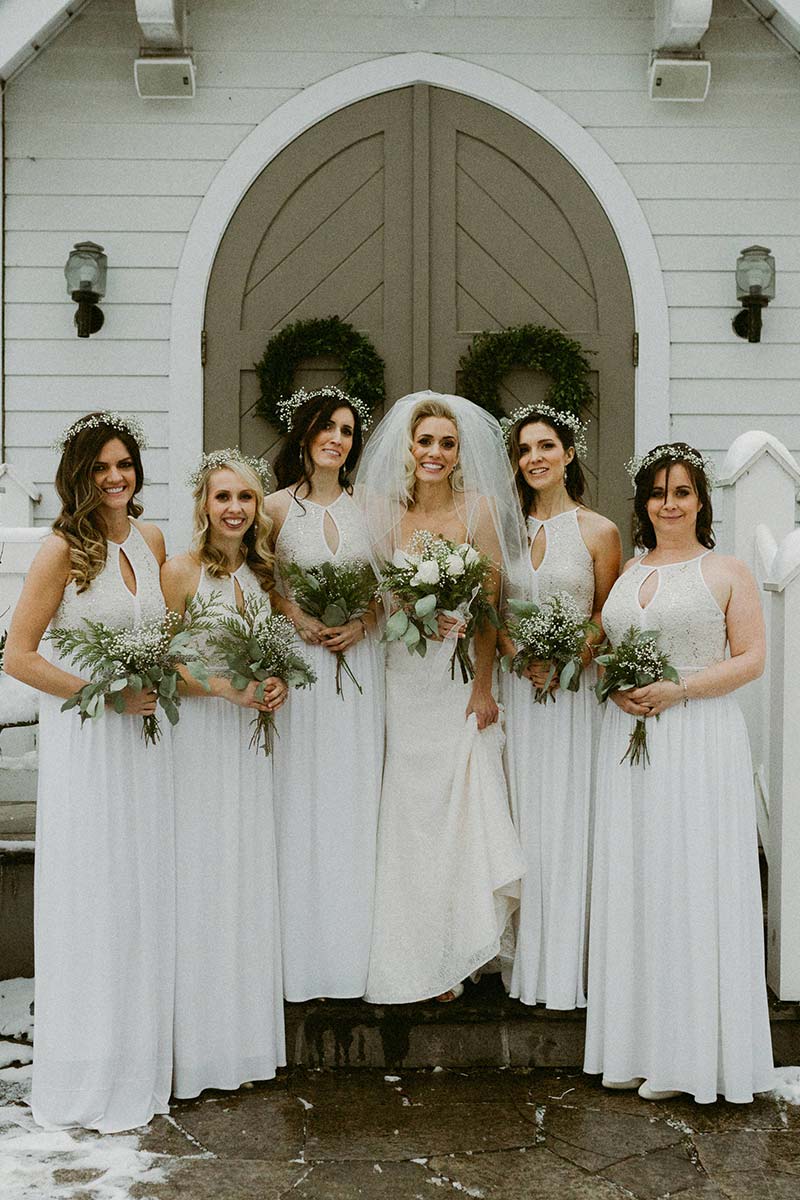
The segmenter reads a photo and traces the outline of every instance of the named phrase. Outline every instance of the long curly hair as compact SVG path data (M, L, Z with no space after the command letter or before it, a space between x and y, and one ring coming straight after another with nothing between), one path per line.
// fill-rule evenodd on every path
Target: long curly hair
M707 550L715 547L715 536L713 532L713 512L708 481L704 472L696 463L702 461L700 453L686 443L671 443L669 450L662 457L658 457L640 469L635 478L634 508L632 518L632 536L635 547L653 550L657 543L656 534L647 510L647 503L652 493L656 474L662 469L666 470L664 489L667 493L671 468L677 464L683 465L693 484L701 505L696 524L696 538ZM691 456L684 459L680 457L681 451Z
M405 483L407 504L410 508L415 502L416 467L417 463L413 455L413 445L417 428L423 420L430 417L449 420L455 427L458 435L459 429L456 415L448 405L440 400L426 399L419 402L412 411L409 426L409 434L405 454ZM453 492L464 492L463 475L458 461L449 478L449 482Z
M212 477L220 470L228 469L235 473L256 496L256 508L254 521L244 534L242 545L246 563L259 581L262 590L269 591L274 582L273 566L274 557L269 547L269 536L273 524L265 509L265 496L261 480L256 471L246 463L236 458L231 458L202 472L192 494L194 502L192 552L213 578L224 578L230 574L229 565L222 552L210 543L210 522L206 509Z
M53 523L53 531L68 543L70 556L70 580L74 582L79 593L84 592L103 569L107 554L107 535L102 514L103 494L94 479L94 467L100 456L103 446L113 439L120 440L126 449L135 468L135 495L128 501L127 510L129 517L138 518L144 507L135 499L145 481L139 445L129 431L101 422L77 431L68 441L61 456L55 479L55 487L61 503L61 511ZM90 413L84 419L102 417L103 413Z
M363 435L361 419L359 413L339 397L328 394L312 395L309 400L295 410L289 432L273 464L273 469L279 489L295 485L295 498L299 500L299 493L309 496L314 467L308 448L313 440L336 410L347 407L353 416L353 442L345 461L339 470L339 484L347 493L352 493L353 487L350 477L358 462L363 444Z
M575 452L572 459L566 466L565 487L570 498L577 503L583 503L583 498L586 488L586 480L578 457L573 430L566 424L562 425L547 414L533 411L522 417L511 429L508 439L510 461L522 510L525 515L535 514L536 508L537 491L525 479L519 467L520 453L520 437L523 428L530 424L541 423L551 429L561 444L565 452L572 448Z

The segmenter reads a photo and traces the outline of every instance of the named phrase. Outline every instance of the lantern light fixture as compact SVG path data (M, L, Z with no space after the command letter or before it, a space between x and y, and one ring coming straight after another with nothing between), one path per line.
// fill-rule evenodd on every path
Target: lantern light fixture
M74 317L78 337L87 338L101 328L104 322L104 314L97 304L106 294L107 259L102 246L90 241L76 243L69 255L64 270L68 292L79 307Z
M762 322L762 311L775 296L775 260L768 248L756 244L744 249L738 257L736 267L736 280L737 298L745 307L733 318L732 326L737 335L751 342L760 342Z

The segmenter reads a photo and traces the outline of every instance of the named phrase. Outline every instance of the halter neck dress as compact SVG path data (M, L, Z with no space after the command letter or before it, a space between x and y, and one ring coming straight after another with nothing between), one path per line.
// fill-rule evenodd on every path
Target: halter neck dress
M273 805L272 759L249 747L254 710L241 708L222 698L185 696L173 738L175 780L177 879L174 1095L193 1098L206 1088L236 1089L244 1082L274 1078L277 1067L285 1064L279 909ZM212 578L202 566L196 595L206 597L216 594L221 604L237 606L235 580L244 595L267 599L256 576L245 562L229 577ZM217 651L207 646L211 675L226 673Z
M636 719L608 701L599 742L591 917L585 1069L615 1082L643 1076L653 1090L680 1090L707 1104L722 1094L728 1101L745 1102L773 1085L772 1054L764 972L763 931L752 770L745 722L732 694L677 704L647 723L649 766L621 762ZM647 557L631 566L614 585L602 613L609 642L616 647L630 626L659 631L659 647L683 677L724 661L727 641L726 619L705 581L703 554L684 562L654 566ZM656 592L644 607L640 595L643 583L656 572Z
M61 713L61 698L41 695L35 879L35 999L36 1027L31 1104L35 1121L48 1128L78 1125L108 1133L133 1128L168 1110L171 1077L174 970L175 869L170 726L162 717L162 741L146 747L141 737L141 717L107 711L82 727L76 710ZM159 581L159 564L134 522L123 544L108 541L106 564L83 593L70 581L50 627L80 628L87 619L125 630L163 617L165 609ZM136 591L132 594L120 573L123 552L134 574ZM56 664L84 677L70 662L43 648Z
M583 672L578 692L556 691L554 701L535 703L531 681L511 674L503 676L507 736L506 757L513 815L526 859L526 871L522 881L510 995L531 1006L541 1001L549 1008L565 1010L584 1006L590 818L594 751L599 724L596 701L592 689L597 675L591 666ZM593 611L595 587L593 559L582 537L577 506L544 521L529 516L527 524L531 548L540 530L544 530L545 554L538 568L531 567L538 583L540 603L559 591L571 594L587 619Z
M274 755L285 996L292 1002L318 997L361 997L365 992L372 926L377 827L384 740L384 650L372 633L346 651L347 661L363 690L361 695L348 677L343 678L344 696L335 694L336 657L321 645L300 645L318 678L310 689L296 690L277 715ZM291 500L275 546L277 584L284 595L290 592L280 568L289 561L305 568L320 564L369 560L370 550L364 517L350 495L345 492L325 507L305 498ZM333 524L338 543L334 552L326 539L326 517Z

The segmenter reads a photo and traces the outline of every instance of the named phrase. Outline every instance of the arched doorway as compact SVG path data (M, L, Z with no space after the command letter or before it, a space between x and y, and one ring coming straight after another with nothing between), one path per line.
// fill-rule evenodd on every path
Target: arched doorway
M336 313L369 335L386 361L389 399L421 387L458 391L457 361L476 331L535 321L562 330L590 350L597 401L590 432L591 502L623 524L627 519L627 483L621 465L634 448L633 301L623 256L608 218L587 183L552 145L518 120L481 101L445 89L419 84L376 95L337 111L295 139L258 176L240 202L219 245L209 281L205 311L204 438L207 449L238 442L250 453L269 453L278 434L253 413L258 388L253 366L272 332L293 320ZM517 372L506 380L506 406L542 396L549 381L530 372ZM337 380L335 364L316 361L298 377L306 385Z

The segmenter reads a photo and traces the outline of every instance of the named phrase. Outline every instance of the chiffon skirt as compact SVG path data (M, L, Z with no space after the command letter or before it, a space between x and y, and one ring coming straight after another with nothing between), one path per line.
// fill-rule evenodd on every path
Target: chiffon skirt
M174 966L175 876L172 773L169 727L157 746L143 745L140 717L109 712L81 727L76 712L60 713L61 699L41 696L35 878L35 1040L31 1105L36 1122L47 1128L77 1125L111 1133L146 1124L155 1113L167 1113L171 1079Z
M195 1097L205 1088L236 1089L245 1081L271 1079L285 1060L278 884L272 789L272 759L248 747L253 713L218 698L189 698L181 706L180 721L174 731L177 885L174 1050L174 1094L179 1097Z
M285 997L296 1002L316 997L361 997L365 992L372 926L377 827L384 742L384 653L380 642L369 636L347 651L346 659L363 690L362 695L343 672L344 697L337 696L335 686L336 657L321 646L301 646L318 678L310 689L294 691L277 715L274 761Z
M520 907L516 917L516 946L509 994L530 1006L542 1001L550 1009L566 1010L586 1006L585 983L593 763L599 708L592 690L597 674L592 666L583 673L578 692L559 691L554 702L534 703L531 681L514 675L504 676L503 691L506 709L506 758L513 816L525 857L526 870L522 881Z
M733 697L722 697L676 706L647 723L650 764L645 768L621 762L635 720L609 701L601 733L597 767L597 799L589 958L589 982L585 1068L615 1082L643 1076L654 1090L681 1090L704 1104L721 1096L742 1103L774 1085L764 969L763 930L752 770L744 719Z

